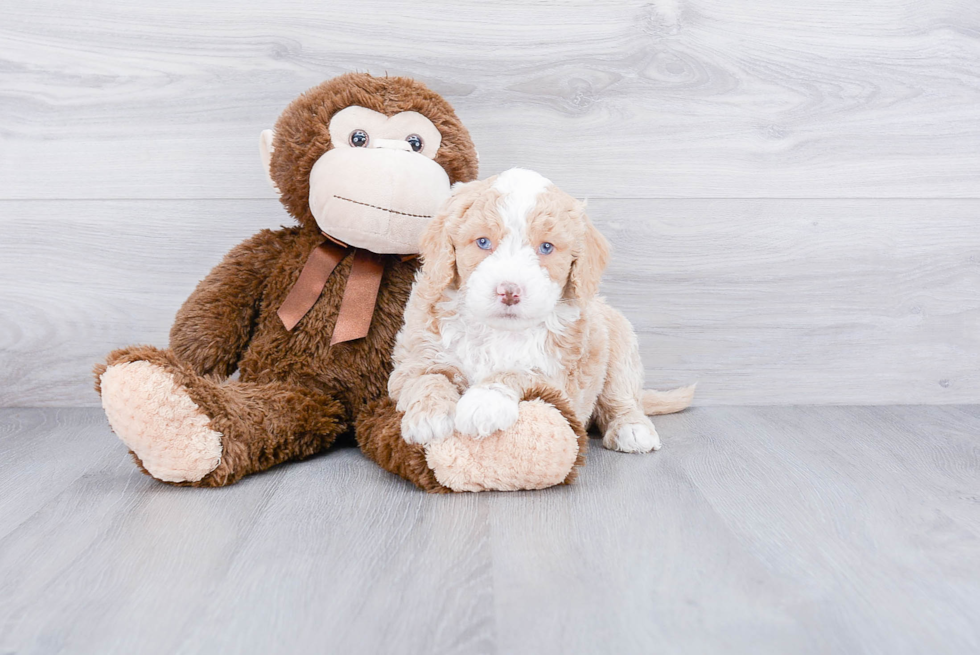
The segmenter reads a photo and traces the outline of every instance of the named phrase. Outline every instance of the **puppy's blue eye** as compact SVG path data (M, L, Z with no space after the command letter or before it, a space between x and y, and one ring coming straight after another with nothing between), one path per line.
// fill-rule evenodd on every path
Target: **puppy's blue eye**
M554 251L554 245L548 242L544 242L539 245L538 252L543 255L547 255Z
M476 244L480 249L487 250L491 249L492 244L490 240L485 237L481 237L476 240Z

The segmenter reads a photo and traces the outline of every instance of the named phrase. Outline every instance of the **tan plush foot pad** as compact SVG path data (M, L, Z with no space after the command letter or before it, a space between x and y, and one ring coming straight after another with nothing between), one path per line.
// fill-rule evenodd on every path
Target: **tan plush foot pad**
M221 434L209 428L209 419L165 369L145 361L137 361L110 366L101 377L102 404L112 429L139 458L147 471L155 478L169 482L196 482L215 469L220 462L222 453Z
M514 426L481 439L456 435L426 447L426 460L440 484L456 491L479 491L492 490L505 491L541 489L559 484L566 478L574 465L578 452L577 436L561 413L551 405L540 400L520 402L520 414Z

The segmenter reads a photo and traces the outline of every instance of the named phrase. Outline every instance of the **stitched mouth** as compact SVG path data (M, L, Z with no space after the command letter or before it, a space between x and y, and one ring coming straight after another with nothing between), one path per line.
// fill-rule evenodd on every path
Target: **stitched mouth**
M358 205L364 206L388 212L394 214L411 217L425 218L432 219L433 215L422 215L409 213L382 207L344 197L334 194L333 197L342 200Z

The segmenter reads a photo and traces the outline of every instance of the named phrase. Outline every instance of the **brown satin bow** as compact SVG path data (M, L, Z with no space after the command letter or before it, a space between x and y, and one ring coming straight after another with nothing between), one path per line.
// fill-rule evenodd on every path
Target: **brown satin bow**
M368 333L373 315L384 268L383 256L358 248L351 248L329 237L312 251L299 277L277 312L287 330L291 331L315 304L335 267L353 250L354 258L331 339L331 345L365 337Z

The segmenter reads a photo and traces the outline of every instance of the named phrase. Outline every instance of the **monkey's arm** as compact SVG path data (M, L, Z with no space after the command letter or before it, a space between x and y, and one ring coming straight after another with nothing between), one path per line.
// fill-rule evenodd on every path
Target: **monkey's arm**
M497 386L502 386L513 391L517 398L521 398L533 390L545 388L560 388L560 383L538 372L516 371L501 371L492 373L480 381L479 386L490 388Z
M198 374L225 378L235 371L241 355L250 339L269 269L281 255L285 231L275 232L264 230L233 249L199 284L177 313L170 335L170 346L179 359L191 365Z

